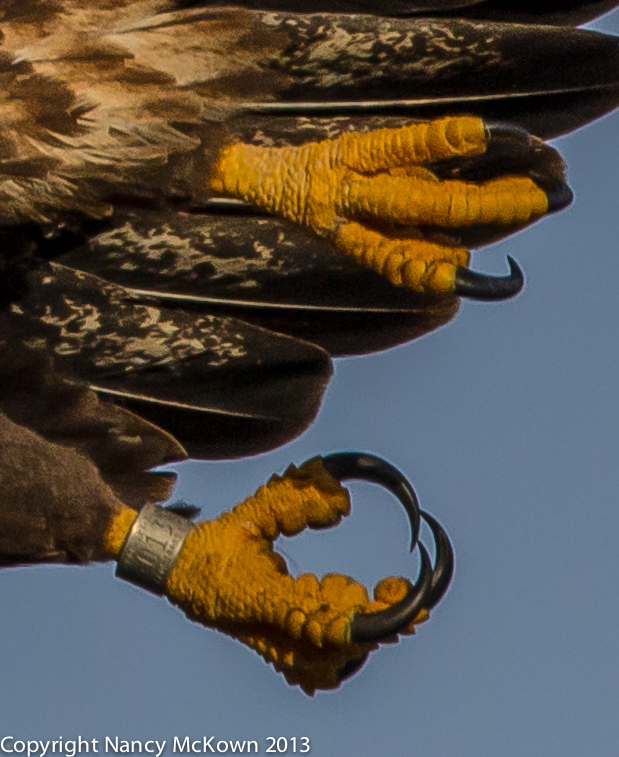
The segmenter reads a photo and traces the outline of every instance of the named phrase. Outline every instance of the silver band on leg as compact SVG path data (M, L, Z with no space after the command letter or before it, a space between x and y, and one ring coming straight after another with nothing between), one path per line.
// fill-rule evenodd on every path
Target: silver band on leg
M161 507L147 504L140 512L133 524L122 549L117 563L116 576L131 582L156 594L164 594L166 581L187 536L193 525L190 521Z

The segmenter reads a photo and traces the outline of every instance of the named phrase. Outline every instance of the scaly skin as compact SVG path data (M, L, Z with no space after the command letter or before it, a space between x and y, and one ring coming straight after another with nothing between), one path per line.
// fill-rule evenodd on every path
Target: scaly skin
M339 250L389 278L390 282L424 293L447 294L454 293L456 268L468 265L469 254L466 249L426 240L418 227L460 227L480 224L523 225L545 214L549 208L546 194L528 177L505 177L479 184L454 180L440 181L426 166L443 159L480 155L486 151L488 137L482 119L467 116L445 118L396 129L383 129L365 134L347 133L336 139L294 147L273 148L234 143L223 147L215 164L210 186L213 192L247 201L310 229L329 240Z
M312 694L319 688L333 688L340 684L339 672L347 662L362 658L378 644L350 644L350 619L357 612L376 612L402 599L411 585L405 578L384 579L375 589L374 601L370 601L365 587L344 575L328 574L319 581L313 574L304 574L295 579L289 575L285 562L273 549L273 542L280 535L293 536L305 528L324 528L337 524L350 510L348 494L324 469L318 458L297 469L291 465L283 477L275 476L254 495L216 519L196 525L188 536L167 581L166 593L171 602L182 608L189 618L227 633L252 647L284 674L289 683L300 685L306 693ZM105 545L109 555L117 558L136 513L128 507L117 510L107 531ZM423 610L414 622L421 622L429 616Z

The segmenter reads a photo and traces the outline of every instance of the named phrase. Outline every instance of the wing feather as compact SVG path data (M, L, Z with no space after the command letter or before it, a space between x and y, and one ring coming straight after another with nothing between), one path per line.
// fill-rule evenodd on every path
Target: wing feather
M453 318L457 305L454 299L421 300L334 254L322 241L234 204L213 202L207 193L210 161L225 139L285 145L460 111L517 123L545 139L578 127L619 105L619 49L615 38L581 30L546 26L551 20L574 24L612 5L608 2L546 0L532 13L507 0L384 1L378 17L365 0L334 0L325 9L318 0L302 15L279 0L226 9L209 3L165 0L3 0L0 4L4 41L0 61L0 216L4 247L19 259L34 251L59 263L4 278L3 302L13 300L7 334L9 339L54 354L55 369L175 433L192 454L213 457L259 452L291 438L312 421L331 370L328 355L316 343L336 355L381 349L421 335ZM477 163L442 168L450 176L487 175L492 166ZM556 169L541 148L524 173L545 175ZM471 229L462 242L483 244L500 235L484 238Z

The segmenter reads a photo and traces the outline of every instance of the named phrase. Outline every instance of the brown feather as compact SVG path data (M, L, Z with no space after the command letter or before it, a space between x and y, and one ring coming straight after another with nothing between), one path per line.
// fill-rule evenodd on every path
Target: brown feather
M197 200L207 195L209 154L221 141L219 125L238 98L270 95L287 79L261 64L287 40L281 32L257 26L255 15L243 10L201 9L169 12L172 2L108 2L101 5L77 0L67 0L61 4L28 2L20 11L11 3L1 3L3 51L0 57L0 223L55 222L75 213L100 218L111 212L111 202L121 196L139 197L143 202L160 202L179 196Z
M0 436L3 442L0 458L0 564L48 561L85 561L104 558L101 547L103 533L108 524L112 508L122 501L137 509L147 503L163 501L170 495L175 479L174 474L150 473L148 468L185 458L185 451L172 436L130 412L99 399L94 392L60 378L53 370L50 360L38 352L12 346L10 341L1 343L5 358L0 366Z

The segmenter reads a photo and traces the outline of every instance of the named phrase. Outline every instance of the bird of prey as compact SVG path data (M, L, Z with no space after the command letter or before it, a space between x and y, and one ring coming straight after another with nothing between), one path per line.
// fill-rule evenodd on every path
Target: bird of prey
M615 38L574 27L613 7L614 2L548 1L527 13L508 0L386 0L379 9L359 0L311 1L302 14L289 0L248 0L229 6L191 0L0 0L0 233L3 239L0 338L2 342L0 560L4 565L53 560L76 562L117 557L140 508L169 497L175 477L149 469L187 456L216 459L259 453L292 439L312 422L331 374L331 357L379 350L417 337L450 321L462 296L496 300L518 293L524 278L515 260L507 276L488 277L469 268L469 249L501 239L571 202L562 159L544 140L579 127L619 105L619 49ZM265 595L276 596L286 571L269 551L267 575L255 570L262 598L226 598L223 586L208 600L195 575L209 576L209 559L228 538L212 526L194 551L180 553L187 572L170 574L169 595L193 617L245 640L307 691L335 684L365 656L375 638L356 645L355 620L415 594L398 581L372 605L348 579L303 583L303 598L268 604ZM283 477L283 485L305 491L303 504L285 494L256 494L284 505L276 525L253 524L266 537L336 522L348 506L332 470L314 465ZM238 604L273 608L265 615L237 615ZM259 561L268 545L256 546Z

